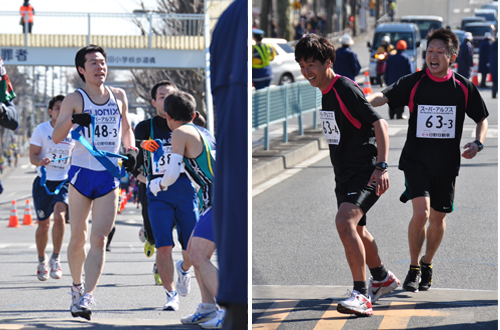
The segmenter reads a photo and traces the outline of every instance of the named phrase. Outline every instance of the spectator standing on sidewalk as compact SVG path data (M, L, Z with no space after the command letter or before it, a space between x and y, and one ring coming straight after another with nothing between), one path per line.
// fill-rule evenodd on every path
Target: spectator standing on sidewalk
M464 41L460 44L460 48L458 53L457 60L456 59L458 65L457 72L458 73L468 79L470 79L471 73L471 69L473 66L473 48L472 43L473 35L469 32L464 33Z
M492 98L497 98L498 86L498 32L493 42L490 46L490 50L489 55L490 56L489 60L490 68L489 66L492 82Z
M486 88L486 82L487 76L489 72L489 54L491 42L492 35L488 32L484 33L484 38L481 42L479 46L479 57L478 72L481 73L481 79L479 87Z
M384 77L387 84L389 86L396 82L400 78L404 76L412 73L411 64L411 60L409 56L405 53L407 47L407 43L403 40L399 40L396 45L397 53L388 57ZM389 113L390 119L394 119L394 115L398 119L403 119L404 105L397 108L393 108L389 103Z
M273 73L272 68L270 62L273 61L277 53L273 46L262 42L264 31L257 29L253 29L252 32L255 43L252 47L252 82L256 90L261 89L269 86L273 77Z
M29 2L29 0L24 0L24 2L20 9L21 18L20 23L22 25L23 29L23 34L26 33L26 26L28 26L28 33L32 33L32 28L34 23L34 19L35 11L33 7Z
M354 81L355 81L355 77L359 74L361 67L356 54L351 50L350 46L354 44L354 42L351 36L345 33L340 40L342 47L336 50L336 60L333 67L334 72L338 74L346 77Z

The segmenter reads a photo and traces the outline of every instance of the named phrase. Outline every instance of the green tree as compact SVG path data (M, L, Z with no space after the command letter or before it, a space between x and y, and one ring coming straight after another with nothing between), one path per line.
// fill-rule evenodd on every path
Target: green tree
M280 37L289 40L293 40L294 34L294 30L289 18L290 18L291 9L289 0L277 0L278 25L280 33Z

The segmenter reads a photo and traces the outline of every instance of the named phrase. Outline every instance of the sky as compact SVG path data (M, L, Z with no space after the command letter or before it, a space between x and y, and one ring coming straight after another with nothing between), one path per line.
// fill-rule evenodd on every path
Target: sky
M135 9L139 9L140 0L30 0L30 4L34 7L35 11L46 12L82 12L105 13L130 13ZM3 11L18 11L24 1L20 0L15 1L9 0L0 0L0 6ZM143 1L148 9L156 8L157 0L145 0Z

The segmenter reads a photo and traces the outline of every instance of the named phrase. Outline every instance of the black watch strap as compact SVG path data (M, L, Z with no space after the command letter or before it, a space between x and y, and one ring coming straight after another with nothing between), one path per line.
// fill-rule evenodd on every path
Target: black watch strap
M478 140L476 140L472 142L475 143L478 145L478 152L482 151L484 147L484 145Z

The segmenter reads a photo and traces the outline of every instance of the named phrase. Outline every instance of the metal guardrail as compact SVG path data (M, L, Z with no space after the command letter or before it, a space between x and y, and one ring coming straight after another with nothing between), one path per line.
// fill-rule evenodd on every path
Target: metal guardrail
M270 125L283 122L283 142L288 142L288 120L298 116L299 126L299 134L304 135L304 128L302 115L308 113L313 112L313 126L317 127L317 111L321 106L321 93L318 89L311 86L309 82L303 81L291 84L258 90L252 92L252 130L264 128L264 150L269 150L269 131Z
M116 48L161 48L184 49L204 49L204 34L205 14L165 14L149 12L145 13L68 13L36 12L32 33L23 32L23 27L20 23L20 12L0 12L0 36L0 46L49 47L72 47L84 45L99 40L109 41L107 47Z

